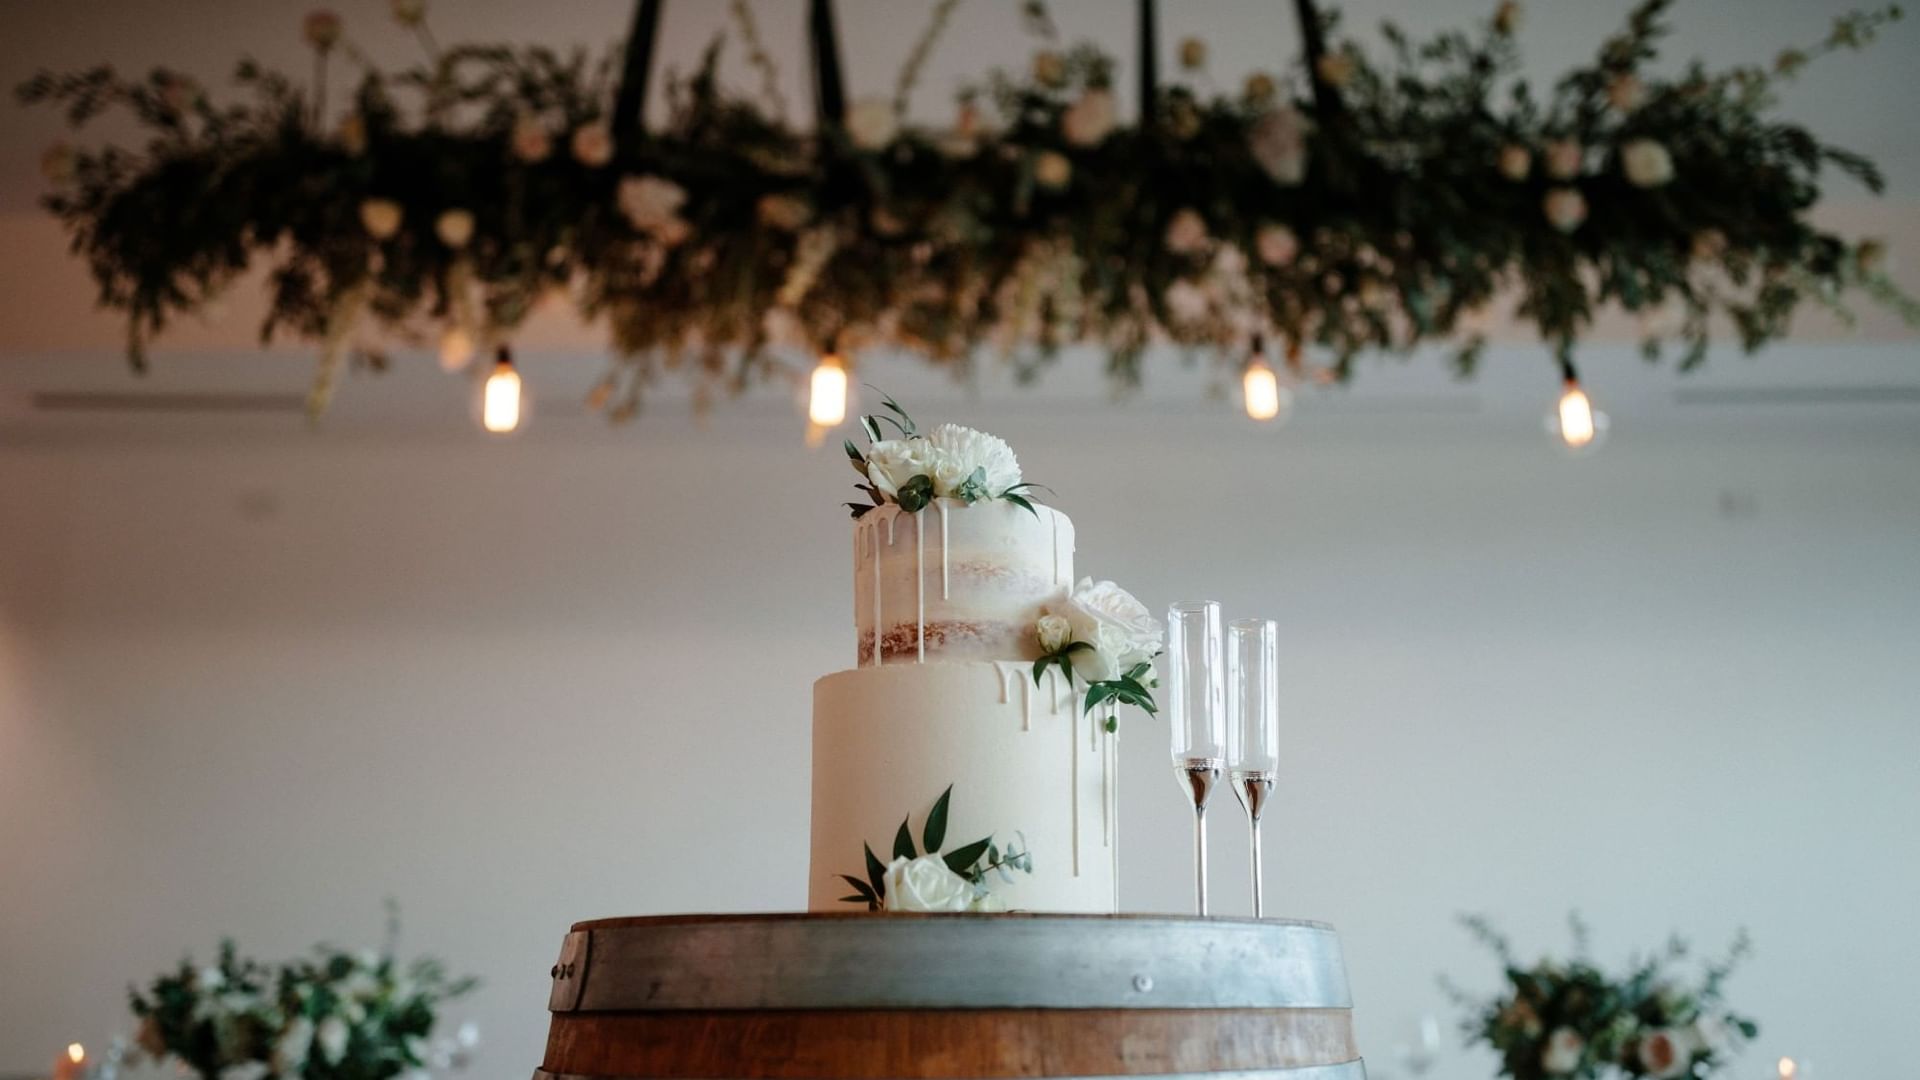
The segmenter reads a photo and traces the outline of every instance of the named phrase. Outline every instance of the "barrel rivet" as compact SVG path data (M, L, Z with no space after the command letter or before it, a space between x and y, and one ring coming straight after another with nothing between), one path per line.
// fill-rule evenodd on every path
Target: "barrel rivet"
M561 973L561 969L560 965L556 963L550 971L550 977L556 980L560 978Z
M1153 979L1148 974L1136 974L1133 978L1132 983L1135 990L1141 993L1147 993L1151 991L1153 987Z

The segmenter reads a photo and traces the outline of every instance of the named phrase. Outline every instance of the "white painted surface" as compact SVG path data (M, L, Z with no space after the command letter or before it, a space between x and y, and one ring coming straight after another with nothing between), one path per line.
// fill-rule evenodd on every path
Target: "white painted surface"
M523 441L321 433L253 424L191 436L19 433L0 456L0 1066L35 1068L72 1038L96 1040L123 1023L123 987L227 933L264 956L377 937L383 895L405 904L408 948L437 952L488 980L468 1009L489 1037L478 1076L519 1076L539 1058L546 968L569 921L617 913L801 908L805 895L809 685L819 673L851 665L842 463L798 449L793 419L745 409L700 430L670 415L621 431L552 423ZM1200 594L1282 621L1287 761L1268 858L1275 907L1336 922L1346 937L1366 1048L1382 1076L1418 1015L1444 1010L1435 975L1489 987L1494 969L1451 923L1455 911L1488 911L1530 952L1563 947L1560 919L1580 907L1610 961L1677 928L1711 948L1748 925L1760 952L1731 990L1766 1026L1744 1069L1792 1052L1834 1076L1896 1076L1907 1064L1905 976L1920 962L1913 828L1920 819L1920 433L1912 407L1751 411L1624 427L1598 457L1570 461L1509 417L1310 413L1278 433L1178 409L1042 412L923 397L920 412L990 425L1010 439L1079 525L1081 569L1125 582L1155 605ZM1187 822L1156 723L1129 716L1124 730L1122 906L1177 911L1188 897ZM1230 801L1217 814L1214 889L1225 911L1242 906L1243 833ZM1491 1075L1449 1042L1440 1078Z

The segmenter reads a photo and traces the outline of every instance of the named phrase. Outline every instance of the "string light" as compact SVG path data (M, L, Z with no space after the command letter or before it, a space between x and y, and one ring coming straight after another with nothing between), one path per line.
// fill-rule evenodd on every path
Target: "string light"
M809 419L812 425L823 428L837 426L846 419L848 379L846 370L839 356L833 352L822 357L811 376L809 403Z
M482 403L482 425L489 433L502 434L511 433L519 427L522 417L522 381L512 362L510 351L502 345L498 351L496 364L485 382Z
M1547 429L1570 453L1579 454L1589 452L1603 442L1609 425L1609 419L1606 414L1594 408L1579 380L1570 360L1562 358L1561 363L1563 379L1562 391L1554 411L1547 417Z
M80 1043L76 1042L68 1045L66 1052L69 1060L76 1065L82 1063L86 1056L84 1046Z
M1281 385L1277 373L1265 357L1263 339L1255 336L1252 352L1243 370L1243 406L1249 418L1263 423L1282 419L1291 406L1291 391Z
M1778 1060L1777 1069L1780 1080L1793 1080L1799 1073L1799 1065L1793 1058L1784 1056Z

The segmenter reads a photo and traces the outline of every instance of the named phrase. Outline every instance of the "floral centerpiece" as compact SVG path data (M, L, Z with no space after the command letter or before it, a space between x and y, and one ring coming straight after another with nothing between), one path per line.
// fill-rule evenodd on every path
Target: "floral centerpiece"
M1779 92L1818 55L1863 46L1899 11L1843 15L1821 41L1760 63L1654 70L1671 0L1642 0L1590 59L1539 87L1520 75L1518 0L1501 0L1476 24L1417 42L1389 23L1378 49L1341 35L1336 13L1306 16L1302 62L1222 91L1208 74L1205 43L1184 41L1178 82L1143 81L1144 110L1128 123L1117 114L1112 56L1063 42L1039 0L1022 5L1037 48L1025 70L988 72L961 93L949 124L908 125L904 107L954 2L942 0L889 95L841 100L833 35L815 30L818 128L791 123L748 3L729 5L765 92L745 96L720 85L718 40L691 74L668 85L669 122L644 131L638 84L615 76L618 58L494 44L438 47L421 0L395 0L394 19L424 50L421 64L390 72L367 66L339 17L318 11L304 23L317 74L307 81L242 61L234 72L241 100L224 100L184 71L41 73L18 88L23 102L59 104L76 126L121 107L147 132L140 145L49 149L47 202L97 279L100 304L126 315L132 361L170 321L200 311L252 266L270 268L270 309L262 336L288 333L319 346L312 407L323 408L349 356L382 366L385 344L356 344L368 324L386 341L434 343L450 369L512 336L537 305L560 302L606 324L619 361L588 403L625 419L657 377L689 375L698 403L768 378L797 378L817 355L896 345L963 369L985 352L1030 373L1075 342L1105 346L1116 378L1135 381L1150 343L1205 347L1230 368L1273 339L1300 375L1344 379L1362 352L1451 343L1454 366L1468 373L1481 353L1489 304L1508 294L1565 364L1603 306L1647 314L1649 358L1677 339L1683 369L1702 362L1714 328L1729 325L1749 351L1782 335L1803 303L1840 309L1851 291L1920 317L1887 276L1884 244L1823 231L1808 218L1834 170L1881 189L1874 164L1777 115ZM327 100L327 71L342 56L361 67L343 99Z
M1057 666L1070 684L1076 675L1087 683L1083 712L1107 705L1106 730L1118 730L1112 705L1128 703L1154 716L1158 710L1150 690L1159 686L1153 674L1153 660L1161 653L1164 642L1163 626L1141 602L1115 583L1085 578L1070 590L1064 590L1046 605L1034 628L1043 655L1033 663L1032 676L1037 686L1049 666Z
M1707 964L1698 984L1690 984L1669 971L1689 950L1677 936L1662 951L1634 963L1623 976L1609 976L1587 957L1585 925L1574 918L1575 957L1567 962L1544 959L1529 966L1517 960L1507 939L1477 916L1462 921L1501 961L1507 986L1496 997L1482 1000L1450 987L1456 1001L1471 1012L1464 1025L1470 1041L1483 1043L1501 1055L1501 1075L1518 1080L1594 1080L1615 1073L1658 1080L1708 1077L1725 1064L1732 1049L1758 1035L1756 1023L1727 1009L1722 997L1722 983L1748 951L1748 940L1742 933L1724 957Z
M388 951L356 953L321 947L310 957L271 967L239 956L232 942L224 942L215 963L203 967L184 960L179 968L130 993L132 1010L140 1022L137 1044L156 1059L172 1059L183 1071L206 1080L425 1080L429 1070L462 1067L476 1039L474 1027L464 1024L453 1037L434 1036L440 1008L477 985L473 978L449 978L438 961L424 958L402 966Z
M855 891L840 902L865 904L869 910L896 912L996 913L1007 911L1005 903L991 891L990 880L1013 881L1012 872L1032 873L1032 858L1022 842L1000 845L990 836L943 852L953 789L950 784L925 817L920 838L925 852L916 849L909 817L903 820L894 838L891 862L882 863L868 843L864 848L866 876L838 875Z

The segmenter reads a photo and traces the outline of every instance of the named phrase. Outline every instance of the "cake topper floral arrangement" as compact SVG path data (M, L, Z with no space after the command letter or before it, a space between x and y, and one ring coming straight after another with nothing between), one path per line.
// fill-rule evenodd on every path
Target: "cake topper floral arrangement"
M895 835L891 862L882 863L868 843L864 847L866 878L845 874L837 875L855 890L840 902L864 904L872 911L997 913L1007 911L1004 901L992 893L988 884L992 877L1012 882L1012 871L1032 874L1031 853L1024 849L1024 840L1002 846L989 836L944 853L940 851L945 842L952 792L951 784L931 807L920 832L924 853L916 849L909 818L904 818Z
M1821 42L1718 71L1698 62L1654 70L1671 0L1642 0L1590 58L1543 86L1521 76L1518 0L1500 0L1475 25L1416 42L1389 23L1369 48L1302 0L1304 57L1223 92L1208 73L1205 43L1183 41L1179 81L1158 82L1151 48L1139 59L1141 114L1123 119L1113 88L1116 60L1090 45L1067 46L1040 0L1021 5L1037 48L1024 71L996 71L961 89L950 124L910 126L905 107L955 0L942 0L889 95L845 98L828 2L815 0L816 126L793 123L748 3L732 3L737 35L767 90L750 97L720 85L720 38L691 72L669 81L666 125L642 126L651 45L599 59L538 46L436 44L423 0L393 0L397 26L422 44L423 62L400 71L372 68L337 15L317 10L304 23L316 65L310 81L240 61L234 101L182 71L41 73L18 87L22 102L59 105L76 128L119 107L147 133L140 144L49 148L47 203L91 268L101 305L125 315L131 361L173 320L203 311L250 269L267 268L270 308L261 336L288 334L316 345L321 359L309 405L323 410L349 357L383 367L388 343L433 344L450 370L509 340L537 306L559 303L606 324L617 361L587 403L621 419L636 415L644 389L668 374L693 380L696 405L765 380L798 379L818 355L898 345L960 370L990 355L1031 374L1075 342L1104 346L1115 378L1134 383L1151 344L1204 348L1228 371L1272 339L1303 378L1346 378L1361 353L1444 343L1461 373L1473 370L1495 300L1510 296L1564 364L1604 306L1646 315L1648 358L1677 340L1683 370L1704 360L1711 332L1727 325L1749 351L1783 335L1803 303L1840 311L1851 292L1920 316L1888 278L1884 244L1825 231L1808 216L1837 171L1880 191L1874 164L1777 115L1779 92L1815 57L1867 44L1900 10L1841 15ZM330 101L327 74L343 57L360 70Z
M1687 955L1687 943L1675 936L1661 952L1635 962L1625 976L1608 976L1588 956L1586 925L1575 915L1571 920L1576 953L1569 962L1544 959L1529 966L1516 959L1509 941L1480 916L1468 916L1461 921L1501 961L1507 986L1492 999L1477 998L1443 981L1456 1002L1471 1012L1464 1026L1470 1041L1484 1043L1501 1056L1501 1074L1516 1080L1595 1080L1616 1070L1627 1077L1654 1080L1701 1079L1720 1069L1741 1042L1758 1034L1756 1023L1727 1009L1722 998L1722 984L1749 950L1748 937L1739 934L1724 958L1708 962L1698 985L1689 985L1668 969Z
M999 499L1038 515L1032 500L1037 484L1023 480L1018 460L1004 439L956 424L943 424L923 436L911 416L892 398L882 394L885 413L861 415L859 422L871 445L864 454L851 440L844 441L844 451L863 482L855 486L869 497L869 503L846 502L855 519L892 502L906 512L917 513L937 498L950 498L969 504ZM887 438L884 427L891 427L896 437Z

